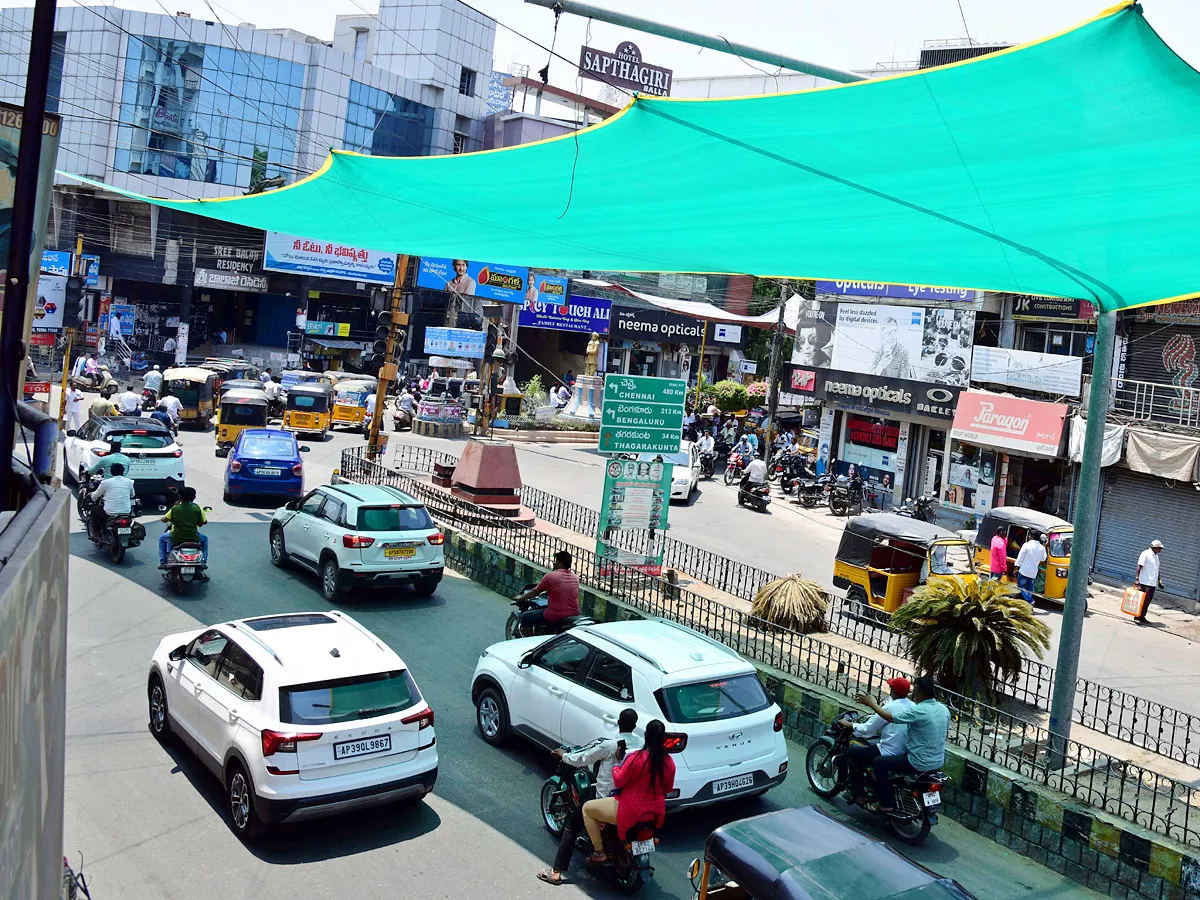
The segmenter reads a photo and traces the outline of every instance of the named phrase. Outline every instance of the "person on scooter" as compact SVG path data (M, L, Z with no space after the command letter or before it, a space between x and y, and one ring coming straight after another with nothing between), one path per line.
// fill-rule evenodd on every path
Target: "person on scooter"
M157 406L168 414L176 430L178 425L182 404L178 397L171 394L167 394L159 399Z
M861 806L865 805L864 773L880 755L904 755L907 745L907 725L888 722L876 714L860 723L854 724L843 719L838 722L843 727L852 729L854 737L866 740L878 736L878 742L851 746L846 755L848 765L849 801ZM886 680L892 698L883 707L894 712L914 705L908 697L911 687L909 680L903 676Z
M913 706L902 709L885 709L873 698L861 692L856 695L855 700L868 706L880 717L890 723L908 725L906 753L879 756L872 765L876 783L876 801L869 809L885 814L893 811L894 798L890 778L892 772L912 774L940 769L944 763L950 716L948 708L936 700L936 683L928 675L916 678L912 694Z
M165 566L170 549L179 544L196 542L200 543L203 563L208 564L208 537L199 530L207 521L204 509L195 503L196 490L188 485L180 489L180 500L166 512L160 521L171 525L170 530L165 531L159 538L159 547L160 567Z
M665 725L661 720L653 719L646 726L644 748L629 754L621 764L613 768L613 782L620 795L589 801L582 806L584 824L595 851L587 860L589 864L601 864L608 860L603 848L601 823L616 824L618 837L623 839L630 827L653 818L656 828L660 828L665 820L665 797L673 790L676 767L665 746Z
M136 416L140 413L140 409L142 401L141 396L132 390L132 384L126 390L116 396L115 401L119 414L123 415Z
M88 469L87 474L91 475L102 474L105 478L111 477L114 466L121 465L123 473L131 471L131 459L122 452L122 446L120 442L114 439L109 442L108 452L98 462Z
M154 365L152 369L143 376L144 388L149 391L156 398L161 393L163 381L163 376L159 365Z
M547 606L527 611L521 615L520 630L525 637L540 633L550 626L564 619L580 615L578 596L579 588L579 576L571 570L572 558L570 553L564 550L556 553L554 559L554 569L543 577L535 587L515 598L521 601L528 600L545 591L548 598Z
M766 482L767 470L767 464L760 458L754 457L746 468L741 484L740 489L744 490L751 485L761 485Z
M618 735L599 738L573 752L556 749L554 755L575 768L593 767L596 798L603 799L611 796L614 790L613 768L623 761L627 752L639 749L643 746L643 739L634 733L637 722L637 711L627 707L619 715L617 723ZM537 872L538 880L557 885L565 883L562 874L567 873L579 833L583 827L582 804L573 813L564 828L552 869Z
M91 514L95 534L99 534L109 516L131 515L135 486L133 480L124 475L126 468L120 463L112 463L110 476L101 481L100 485L89 495L93 503Z

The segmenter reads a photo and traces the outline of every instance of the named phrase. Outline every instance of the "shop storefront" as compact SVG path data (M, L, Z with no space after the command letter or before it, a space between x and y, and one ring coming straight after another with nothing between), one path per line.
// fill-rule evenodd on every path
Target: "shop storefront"
M612 308L606 371L612 373L644 375L673 378L689 378L704 335L705 323L699 320L651 307L636 307L614 304Z
M520 383L539 373L544 383L550 375L558 379L569 370L577 375L585 373L587 345L593 332L604 338L609 334L612 303L606 299L567 295L567 278L536 276L539 283L539 299L528 301L521 307L518 317L519 343L525 353L519 355L516 367L516 376ZM598 370L604 371L606 344L602 339ZM561 292L551 293L557 287Z

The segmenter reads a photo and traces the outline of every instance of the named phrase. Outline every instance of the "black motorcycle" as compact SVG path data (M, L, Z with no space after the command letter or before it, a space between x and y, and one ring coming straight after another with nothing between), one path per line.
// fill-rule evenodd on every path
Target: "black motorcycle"
M941 770L911 774L893 774L892 781L895 808L889 812L874 812L901 841L917 846L924 841L933 825L937 823L943 786L951 781ZM848 770L850 763L847 752L854 743L861 746L866 742L852 736L852 731L837 724L838 718L853 722L858 719L858 713L847 713L839 716L827 726L820 738L809 747L806 759L806 774L813 791L824 798L832 798L840 791L848 790ZM864 779L866 800L874 800L874 779L869 771Z
M513 600L511 605L518 608L509 615L505 628L505 640L542 635L556 635L578 626L596 624L592 617L582 615L565 618L555 623L549 623L544 627L526 633L521 626L521 617L522 613L539 608L545 608L549 601L543 595L526 600ZM525 586L522 594L536 586L530 584Z
M849 478L840 475L830 488L828 501L831 512L837 516L847 516L852 509L861 510L864 502L865 483L861 476L856 472L854 476Z
M793 453L783 456L777 463L778 470L777 475L781 488L785 494L790 494L802 480L816 477L806 457L802 454Z
M594 875L607 878L628 894L634 894L654 872L650 862L657 844L655 823L651 820L635 824L628 832L624 840L619 839L615 825L602 823L603 850L607 858L603 863L587 866ZM595 795L595 786L590 768L577 768L559 759L557 771L544 782L540 795L541 814L546 828L556 838L560 838L567 823L576 810ZM576 842L576 850L590 855L593 848L585 830L581 830ZM563 749L573 752L581 748L569 747Z
M927 494L916 498L907 498L903 504L895 510L898 515L906 516L929 523L934 523L936 518L934 507L937 496L931 494Z
M732 448L732 444L720 437L716 437L714 444L714 451L717 461L724 463L727 459Z
M715 454L710 452L700 454L700 470L703 477L711 479L715 473Z
M765 483L760 484L745 482L739 486L737 501L738 506L748 505L759 512L766 513L768 506L771 501L771 489L769 484Z
M79 486L78 512L85 525L88 539L102 548L114 564L123 563L127 549L139 546L147 535L144 526L135 520L141 515L141 504L137 497L133 498L131 514L109 515L98 529L93 514L95 503L91 498L91 493L98 487L101 480L100 475L95 475Z

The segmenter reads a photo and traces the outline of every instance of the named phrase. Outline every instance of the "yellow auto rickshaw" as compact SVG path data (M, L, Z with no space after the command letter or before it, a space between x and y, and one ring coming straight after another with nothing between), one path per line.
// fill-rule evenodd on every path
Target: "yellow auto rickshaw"
M234 389L249 390L262 390L264 386L262 382L257 379L237 378L221 381L219 372L215 387L217 412L215 420L218 424L220 420L220 405L226 393Z
M213 419L214 413L214 395L217 373L209 369L197 367L168 368L163 374L163 395L169 394L178 398L181 404L180 417L181 423L195 425L201 430L206 430Z
M216 444L216 456L221 457L227 456L242 430L246 428L267 428L269 402L267 394L259 388L233 388L224 392L219 412L219 422L215 432Z
M364 427L368 398L376 394L377 381L367 376L362 376L354 380L343 380L333 386L333 404L331 420L331 427L348 426L359 431Z
M876 619L880 613L891 614L904 603L915 588L923 584L944 579L976 580L977 576L969 542L951 531L913 518L887 513L856 516L848 520L836 555L833 582L835 586L846 590L848 600L861 606L863 614Z
M990 546L993 537L999 532L1004 535L1007 545L1007 572L1002 580L1016 584L1016 559L1021 547L1031 535L1048 535L1048 541L1045 546L1048 558L1039 570L1033 593L1040 598L1062 602L1065 598L1073 537L1073 524L1054 515L1020 507L1002 506L987 511L976 533L975 542L976 568L982 572L990 572Z
M317 435L323 440L331 424L332 386L320 383L293 384L287 391L287 397L282 424L283 429L294 433Z

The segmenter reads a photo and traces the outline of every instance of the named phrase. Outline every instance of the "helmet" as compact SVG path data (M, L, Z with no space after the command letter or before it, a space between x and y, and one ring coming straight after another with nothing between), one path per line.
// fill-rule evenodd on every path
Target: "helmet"
M157 364L156 363L153 367L154 372L155 371L159 371L160 370L160 366Z

